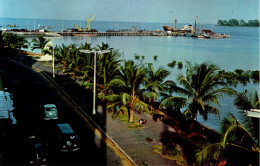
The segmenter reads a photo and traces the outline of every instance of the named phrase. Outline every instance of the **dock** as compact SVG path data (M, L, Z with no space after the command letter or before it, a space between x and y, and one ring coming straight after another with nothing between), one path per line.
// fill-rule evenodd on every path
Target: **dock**
M72 36L85 36L92 37L111 36L185 36L190 37L181 31L176 32L172 33L168 33L164 31L149 31L139 32L141 31L133 32L122 32L118 31L114 32L65 32L54 32L46 31L48 32L28 31L24 32L8 31L3 31L3 33L14 33L18 35L29 36L44 35L47 37L53 37ZM214 37L213 35L209 38L229 38L230 36L231 35L219 34L214 34Z
M152 36L154 35L150 32L58 32L59 35L64 36Z

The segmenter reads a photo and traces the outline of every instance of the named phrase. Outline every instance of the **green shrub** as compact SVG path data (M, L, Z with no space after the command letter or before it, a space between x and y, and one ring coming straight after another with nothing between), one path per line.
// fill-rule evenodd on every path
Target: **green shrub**
M168 67L174 68L176 64L176 61L174 59L172 62L167 64Z
M177 66L178 64L178 69L182 69L183 67L183 63L182 62L178 62Z

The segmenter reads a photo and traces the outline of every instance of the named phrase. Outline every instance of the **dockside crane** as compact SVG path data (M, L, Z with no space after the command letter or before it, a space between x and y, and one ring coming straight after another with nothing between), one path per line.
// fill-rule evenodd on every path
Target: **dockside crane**
M83 32L83 29L78 27L76 24L73 25L77 28L78 32Z
M95 18L96 14L91 17L93 18L87 18L86 20L87 22L86 31L91 31L90 24L91 21Z

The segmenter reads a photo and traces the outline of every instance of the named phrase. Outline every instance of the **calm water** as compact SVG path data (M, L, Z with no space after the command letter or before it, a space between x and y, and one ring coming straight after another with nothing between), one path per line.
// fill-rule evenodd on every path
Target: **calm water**
M155 67L163 66L171 71L171 76L167 79L175 79L177 74L185 72L185 69L180 70L167 68L167 64L173 60L184 62L189 60L192 64L206 62L212 63L223 69L233 71L234 69L253 70L259 70L259 28L243 27L214 27L214 32L229 34L232 36L227 39L199 39L184 37L165 37L151 36L147 37L129 36L90 37L69 37L51 38L54 45L61 45L61 43L68 45L72 43L78 44L87 42L92 44L92 46L101 45L102 42L107 43L113 48L118 49L123 54L122 59L134 59L135 54L146 56L142 61L142 63L153 62ZM75 21L67 20L63 21L59 20L37 20L15 19L0 19L0 25L4 27L8 24L15 24L21 27L32 29L37 28L38 24L47 26L51 26L57 31L68 28L72 28L74 23L84 28L86 25L85 21ZM173 26L173 23L139 23L117 22L103 22L93 21L91 26L101 32L110 29L121 29L128 28L131 26L137 26L141 29L154 30L160 29L164 25ZM226 97L220 100L221 108L221 119L229 113L233 113L237 118L241 120L239 111L233 104L233 97ZM219 130L220 121L217 116L209 115L208 121L204 121L200 116L198 120L214 129ZM245 86L239 85L234 89L241 92L245 89L259 91L259 84L253 84L252 83ZM211 29L211 25L204 25L204 29ZM156 54L158 57L156 61L153 58ZM183 24L178 24L179 29ZM35 52L40 52L40 50L35 50ZM32 38L28 38L29 42Z

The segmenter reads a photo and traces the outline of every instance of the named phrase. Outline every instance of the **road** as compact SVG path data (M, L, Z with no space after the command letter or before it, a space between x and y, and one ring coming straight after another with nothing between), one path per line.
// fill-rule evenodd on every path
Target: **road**
M27 143L30 142L29 137L33 135L39 136L43 135L48 137L51 132L44 133L41 131L47 131L53 127L57 123L61 123L63 122L70 123L73 128L76 132L79 138L79 144L80 148L78 152L74 153L55 153L51 151L48 156L47 163L51 165L111 165L121 165L120 159L108 148L104 142L96 139L94 134L86 123L76 114L72 105L60 94L56 90L42 75L32 70L31 68L21 64L10 61L0 57L0 73L4 88L8 88L8 92L13 94L13 100L15 109L14 111L14 115L17 121L17 124L9 126L5 135L3 133L0 137L0 153L2 156L2 161L0 160L0 164L16 165L19 164L28 164L32 158L32 151ZM42 104L46 104L48 103L57 104L59 120L49 121L44 121L42 117L42 111L39 106Z

